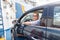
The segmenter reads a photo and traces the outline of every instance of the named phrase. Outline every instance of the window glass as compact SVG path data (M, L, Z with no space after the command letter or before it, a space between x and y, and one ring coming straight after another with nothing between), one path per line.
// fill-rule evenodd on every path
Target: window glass
M60 6L58 6L54 8L54 18L53 23L54 25L58 25L59 27L60 23Z

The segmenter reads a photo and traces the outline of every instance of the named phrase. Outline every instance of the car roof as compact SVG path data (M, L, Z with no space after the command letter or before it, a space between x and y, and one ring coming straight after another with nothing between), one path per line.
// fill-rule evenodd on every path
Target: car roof
M36 7L29 10L24 13L28 12L27 13L30 11L31 12L32 11L39 10L41 8L45 8L55 6L60 6L60 1L51 3L41 6Z

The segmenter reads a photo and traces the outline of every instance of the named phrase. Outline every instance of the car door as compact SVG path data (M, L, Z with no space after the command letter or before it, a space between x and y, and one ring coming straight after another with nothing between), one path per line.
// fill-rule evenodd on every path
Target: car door
M20 30L20 32L24 32L23 33L25 37L26 35L29 40L30 38L34 40L38 39L39 40L46 40L46 36L47 34L46 33L47 29L46 25L47 27L46 20L47 22L46 18L47 14L46 16L47 10L47 8L41 8L39 7L28 11L20 18L19 18L18 22L22 24L21 25L20 27L22 27ZM39 15L38 21L39 19L40 21L39 25L40 23L39 27L38 25L33 26L35 25L24 25L21 23L28 21L30 22L34 20L31 19L33 19L33 15L35 11L37 11ZM22 28L22 31L21 30Z

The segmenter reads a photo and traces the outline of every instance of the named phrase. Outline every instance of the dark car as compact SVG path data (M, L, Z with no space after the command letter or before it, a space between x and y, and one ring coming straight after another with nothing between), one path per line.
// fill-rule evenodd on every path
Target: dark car
M60 3L58 2L54 2L56 3L52 3L47 5L37 7L27 11L28 12L26 12L19 18L15 27L17 27L17 29L15 31L18 33L14 34L19 37L23 37L21 36L26 37L26 40L60 40L59 37L60 39ZM40 25L38 26L25 25L21 24L26 21L33 21L31 20L33 16L33 12L35 11L38 11L39 15ZM43 20L44 20L44 21L43 22Z

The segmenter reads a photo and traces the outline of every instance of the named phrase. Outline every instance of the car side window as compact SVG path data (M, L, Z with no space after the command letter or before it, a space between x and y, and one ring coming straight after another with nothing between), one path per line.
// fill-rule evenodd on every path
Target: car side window
M58 27L60 26L60 6L56 6L55 8L54 6L54 13L53 22L54 28L55 26Z
M27 22L27 21L30 21L31 23L33 23L32 25L34 25L34 22L37 23L37 22L35 22L36 17L35 14L38 14L38 18L37 21L39 20L40 21L41 20L42 14L43 13L43 10L37 10L37 11L33 11L33 12L28 13L27 15L24 16L24 17L22 18L21 22ZM39 25L40 25L40 22ZM36 24L36 25L38 25Z

